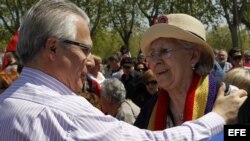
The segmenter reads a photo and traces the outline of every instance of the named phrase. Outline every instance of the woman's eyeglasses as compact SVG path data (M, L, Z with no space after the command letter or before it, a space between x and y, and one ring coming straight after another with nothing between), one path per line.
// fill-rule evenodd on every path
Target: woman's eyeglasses
M147 85L151 84L152 85L156 85L157 83L157 81L155 80L151 80L144 83Z
M171 52L180 50L183 48L175 49L168 49L164 48L166 49L160 49L159 51L155 51L151 52L152 53L148 56L146 56L146 59L149 61L153 61L157 59L159 57L168 59L166 58L169 58L171 56Z

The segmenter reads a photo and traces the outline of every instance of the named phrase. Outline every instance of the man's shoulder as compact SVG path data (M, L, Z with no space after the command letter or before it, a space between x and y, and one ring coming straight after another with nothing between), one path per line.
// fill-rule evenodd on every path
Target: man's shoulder
M13 100L15 102L20 103L24 102L29 104L26 105L26 108L33 109L36 107L40 107L40 109L45 109L51 112L57 112L64 113L68 115L76 116L79 115L93 111L99 111L89 103L84 97L76 95L68 94L70 95L63 95L58 93L54 91L51 91L37 92L37 90L33 92L26 93L23 91L24 93L20 93L18 90L17 93L12 94L7 92L3 95L11 95L9 96L5 96L5 99Z
M83 115L89 113L100 112L100 111L90 104L84 97L75 95L62 95L56 98L51 99L53 100L46 102L46 101L42 104L46 107L53 110L54 111L59 111L64 113L68 115L74 116L78 117L77 116Z

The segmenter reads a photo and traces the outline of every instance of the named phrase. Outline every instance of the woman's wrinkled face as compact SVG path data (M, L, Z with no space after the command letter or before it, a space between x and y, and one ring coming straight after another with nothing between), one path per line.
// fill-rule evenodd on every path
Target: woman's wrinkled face
M192 55L193 52L192 49L187 49L185 48L179 43L174 39L163 38L159 38L152 42L151 47L151 57L147 58L149 62L150 67L154 73L156 77L156 79L159 85L159 87L166 89L174 89L178 87L181 83L181 82L186 80L186 77L190 77L191 76L187 76L192 74L192 69L191 65Z

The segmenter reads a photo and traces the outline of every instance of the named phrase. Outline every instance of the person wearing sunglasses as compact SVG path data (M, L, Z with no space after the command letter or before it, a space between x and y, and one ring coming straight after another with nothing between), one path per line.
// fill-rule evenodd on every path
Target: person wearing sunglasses
M205 140L216 135L223 130L223 125L236 118L236 111L244 100L244 96L246 92L240 90L233 94L228 96L223 96L225 87L220 88L220 97L216 102L213 112L194 121L187 122L180 126L173 129L166 129L161 131L155 132L147 130L142 130L132 125L118 120L111 116L105 115L99 110L92 105L84 98L77 94L82 91L83 85L82 77L87 75L86 61L91 51L93 45L90 34L89 27L89 19L83 10L71 2L66 0L41 0L32 6L23 19L20 28L17 52L24 67L18 79L0 95L0 137L1 141L83 141L129 141L162 140Z
M145 63L139 62L138 61L135 65L135 69L143 75L148 69Z
M149 70L148 70L143 74L142 78L145 85L146 85L147 91L150 95L153 95L157 93L159 89L159 87L155 77L155 75L150 68Z
M137 102L137 98L141 92L145 92L146 90L145 86L144 85L142 80L142 76L141 73L135 70L133 59L130 57L126 57L122 59L120 63L123 71L123 73L120 79L123 84L124 84L126 91L126 97L127 99L131 99L133 102L139 106Z
M239 48L237 47L233 48L231 48L228 53L229 57L229 59L230 63L231 62L232 66L231 70L232 69L239 67L243 67L244 63L243 51Z
M154 73L150 69L148 70L142 75L142 79L144 84L146 88L146 91L143 91L137 94L136 100L135 103L141 108L143 108L152 97L156 94L157 94L157 93L159 89L157 81L156 81Z

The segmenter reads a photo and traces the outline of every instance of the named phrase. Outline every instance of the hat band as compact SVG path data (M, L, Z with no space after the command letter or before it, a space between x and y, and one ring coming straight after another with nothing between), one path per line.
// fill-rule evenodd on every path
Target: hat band
M204 41L205 41L202 37L190 31L187 32L189 32L196 36Z

